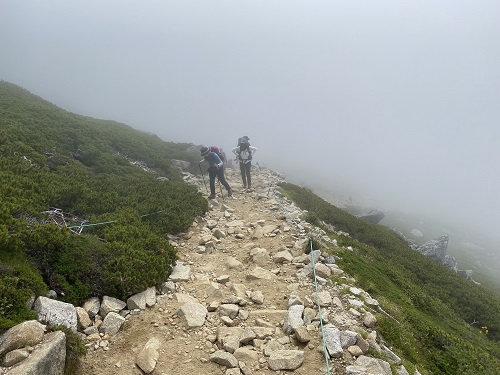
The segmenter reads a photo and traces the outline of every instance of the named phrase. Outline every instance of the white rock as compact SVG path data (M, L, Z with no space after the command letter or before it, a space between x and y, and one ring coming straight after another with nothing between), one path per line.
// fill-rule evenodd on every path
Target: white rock
M51 325L62 325L70 328L73 332L77 332L77 316L75 307L71 304L51 299L40 295L35 302L34 309L38 314L38 320L41 322L47 323Z

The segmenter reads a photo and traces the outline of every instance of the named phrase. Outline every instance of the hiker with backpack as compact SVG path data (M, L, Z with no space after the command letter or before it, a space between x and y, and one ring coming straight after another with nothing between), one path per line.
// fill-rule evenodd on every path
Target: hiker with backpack
M224 162L221 156L220 151L216 146L207 147L203 146L200 151L201 155L204 158L199 162L203 161L207 161L209 164L208 170L209 178L210 189L211 195L207 198L211 199L215 199L215 178L217 177L219 181L226 189L228 193L228 197L232 197L232 190L225 178L224 173Z
M251 173L250 175L252 157L255 153L257 149L249 144L249 136L245 136L238 139L238 146L231 151L235 154L240 165L240 170L244 189L245 188L251 189Z

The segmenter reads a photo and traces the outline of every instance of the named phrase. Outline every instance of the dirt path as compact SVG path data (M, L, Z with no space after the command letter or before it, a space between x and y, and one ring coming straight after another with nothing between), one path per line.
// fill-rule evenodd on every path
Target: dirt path
M178 241L178 254L181 262L191 267L190 281L176 283L176 293L188 294L207 307L210 303L234 295L234 286L244 287L247 297L256 291L261 291L264 298L262 305L248 298L249 304L240 308L245 312L234 320L234 325L242 327L252 326L259 320L275 327L275 336L286 348L303 350L305 359L302 365L294 371L274 371L268 368L266 357L255 348L256 356L248 359L255 362L247 364L253 374L281 374L290 373L308 375L324 373L325 362L324 353L317 348L321 347L320 331L317 327L311 331L311 341L304 345L282 333L281 324L287 309L290 295L296 295L314 307L315 290L312 281L301 281L294 277L299 268L291 264L277 264L272 261L272 255L286 247L296 256L301 253L295 244L300 237L296 227L285 220L283 209L274 198L272 192L268 197L269 185L278 179L269 170L252 171L254 191L243 191L238 171L228 170L226 176L234 191L233 198L218 199L219 205L213 206L211 210L191 228L192 237ZM214 341L218 327L226 327L220 318L219 311L210 312L203 327L187 330L185 322L175 314L182 303L177 301L175 294L169 294L159 303L135 315L129 315L121 331L111 338L107 350L90 348L77 375L144 374L135 364L136 356L150 338L155 337L160 341L159 357L154 373L158 375L201 375L239 374L209 360L210 354L219 349ZM255 265L255 257L251 258L251 249L265 249L271 257L269 261L262 260L262 268L268 269L276 275L273 279L252 280L247 277ZM215 241L215 250L199 253L204 248L199 248L200 238L207 233L207 223L211 220L216 221L217 227L227 235ZM275 225L277 229L258 238L251 239L255 226L267 227ZM341 357L329 363L343 372L346 364ZM219 290L214 290L214 280L218 286ZM199 184L205 194L205 187Z

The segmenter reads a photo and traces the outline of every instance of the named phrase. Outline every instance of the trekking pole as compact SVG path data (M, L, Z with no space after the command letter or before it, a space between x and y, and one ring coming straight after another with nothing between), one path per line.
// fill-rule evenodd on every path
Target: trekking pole
M198 167L199 165L200 172L202 176L203 181L207 192L208 194L208 190L204 177L204 173L203 175L202 169L199 161L198 163Z

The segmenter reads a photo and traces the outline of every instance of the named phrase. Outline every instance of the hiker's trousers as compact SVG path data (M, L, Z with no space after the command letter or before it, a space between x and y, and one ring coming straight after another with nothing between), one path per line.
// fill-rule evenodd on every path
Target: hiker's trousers
M251 161L245 162L247 163L240 162L240 169L242 180L244 187L252 188L251 187L251 173L250 175L251 167Z

